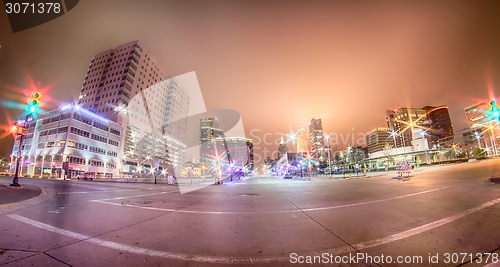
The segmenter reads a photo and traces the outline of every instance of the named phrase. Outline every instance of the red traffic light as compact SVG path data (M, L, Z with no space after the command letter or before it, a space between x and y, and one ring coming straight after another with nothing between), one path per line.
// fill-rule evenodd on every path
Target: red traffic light
M14 125L10 127L10 132L14 134L17 133L18 129L18 126L16 125Z
M26 133L26 129L24 127L17 125L13 125L12 127L11 125L10 131L11 133L16 134L24 135Z

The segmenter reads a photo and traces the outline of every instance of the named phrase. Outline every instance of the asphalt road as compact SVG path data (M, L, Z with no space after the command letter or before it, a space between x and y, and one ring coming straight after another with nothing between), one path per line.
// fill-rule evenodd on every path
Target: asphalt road
M212 266L227 265L250 266L311 266L306 260L315 261L315 266L499 266L490 264L500 253L500 184L493 184L487 179L500 176L500 160L487 160L479 162L425 168L412 173L409 181L402 181L386 176L356 179L319 179L304 181L257 177L206 187L180 195L178 186L164 184L108 183L85 181L61 181L20 178L20 184L39 186L43 192L37 197L0 210L0 266ZM12 178L0 178L0 184L9 184Z

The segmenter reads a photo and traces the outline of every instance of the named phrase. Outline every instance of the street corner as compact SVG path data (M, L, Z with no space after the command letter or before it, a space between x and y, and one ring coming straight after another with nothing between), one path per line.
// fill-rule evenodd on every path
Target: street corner
M47 189L46 187L42 188L34 185L24 185L21 187L12 188L5 184L0 184L0 214L3 214L15 211L34 205L44 202L56 196L56 194L54 190Z
M33 185L24 185L21 187L12 187L8 185L2 184L0 187L0 204L10 204L19 202L30 199L34 197L38 196L42 193L42 189L37 186Z

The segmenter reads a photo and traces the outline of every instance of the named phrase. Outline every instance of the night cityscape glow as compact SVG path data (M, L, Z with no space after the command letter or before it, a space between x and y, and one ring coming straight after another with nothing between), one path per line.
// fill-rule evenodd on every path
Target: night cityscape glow
M499 266L500 243L500 113L497 87L500 83L500 1L226 1L117 0L97 1L62 0L53 2L4 0L0 24L0 266L299 266Z

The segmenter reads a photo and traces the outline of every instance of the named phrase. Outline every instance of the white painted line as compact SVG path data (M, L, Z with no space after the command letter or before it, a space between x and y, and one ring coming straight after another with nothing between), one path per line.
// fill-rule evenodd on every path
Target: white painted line
M101 246L122 251L143 255L159 257L177 260L183 260L199 262L220 263L239 263L274 262L278 260L271 258L267 259L265 258L257 260L244 257L240 258L228 257L206 256L198 256L186 254L152 250L118 243L104 240L69 231L36 221L30 219L19 215L7 215L8 217L45 230L62 235ZM279 260L289 259L284 257Z
M360 250L381 245L413 236L436 228L447 224L464 217L473 213L484 209L496 204L500 203L500 198L493 200L485 203L480 206L464 211L452 216L433 222L411 229L400 233L377 239L360 243L353 245L354 248ZM346 247L334 249L323 251L329 253L335 253L339 254L354 251L353 248L346 246Z
M97 202L107 204L137 208L152 210L183 213L200 214L227 215L241 215L264 214L289 213L325 210L343 208L364 205L382 202L424 194L448 188L451 188L448 186L445 187L423 191L399 196L383 199L364 202L349 204L334 206L313 208L297 209L289 210L267 211L209 211L187 210L175 209L156 207L146 207L137 205L108 202L107 200L113 200L115 199L92 200L92 202Z
M288 261L291 258L282 256L274 257L256 257L258 258L245 257L206 256L192 255L162 251L153 250L127 245L95 238L66 230L36 221L27 218L19 215L7 215L8 217L45 230L70 237L101 246L122 251L143 255L159 257L170 259L200 262L215 263L264 263ZM360 250L386 244L416 235L436 228L447 224L471 214L489 207L496 204L500 203L500 198L493 200L485 203L477 207L464 211L452 216L430 223L396 234L381 238L356 244L352 247L348 246L341 247L315 252L310 252L310 255L320 255L325 252L336 255L343 254L355 251L353 247Z
M141 189L125 189L123 190L104 190L86 191L70 192L66 192L56 193L59 195L76 194L87 194L92 193L115 192L120 192L133 191L137 191Z
M132 198L142 197L146 196L150 196L164 194L173 192L175 191L163 191L163 192L147 194L138 195L130 196L120 197L104 199L92 200L89 201L92 202L100 202L112 200L118 200Z
M333 209L349 207L363 205L376 203L388 201L398 199L414 196L429 193L440 190L448 188L450 188L450 186L446 186L446 187L439 188L413 193L408 194L394 197L383 199L364 202L349 204L342 205L336 206L326 207L310 208L302 209L302 211L313 211L322 210Z

